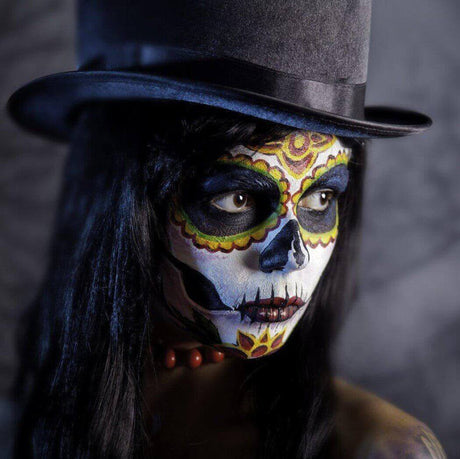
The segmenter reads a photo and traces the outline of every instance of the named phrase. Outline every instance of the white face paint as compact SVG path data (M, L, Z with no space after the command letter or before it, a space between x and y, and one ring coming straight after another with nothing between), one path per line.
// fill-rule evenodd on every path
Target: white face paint
M168 317L203 343L218 347L246 358L254 358L271 354L283 345L307 308L314 290L332 254L338 230L337 196L345 189L348 179L347 164L352 150L343 147L336 137L307 131L296 131L277 141L270 142L258 147L240 145L220 157L211 171L207 171L197 183L187 184L180 200L176 205L167 229L170 245L170 256L162 265L163 287Z

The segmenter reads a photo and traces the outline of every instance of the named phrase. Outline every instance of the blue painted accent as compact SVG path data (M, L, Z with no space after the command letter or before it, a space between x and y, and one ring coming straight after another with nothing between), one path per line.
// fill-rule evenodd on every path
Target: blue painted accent
M289 258L289 253L293 245L293 255L298 268L304 264L306 255L302 250L302 243L299 231L299 226L297 220L289 220L270 243L262 252L259 259L259 269L267 274L275 270L283 270L287 265Z

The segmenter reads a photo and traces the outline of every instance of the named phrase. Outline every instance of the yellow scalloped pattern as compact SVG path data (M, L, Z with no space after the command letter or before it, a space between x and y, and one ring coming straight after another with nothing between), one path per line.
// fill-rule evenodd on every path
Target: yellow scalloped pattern
M173 214L173 219L176 224L180 225L182 235L187 238L191 239L194 245L198 248L202 248L212 252L221 251L227 253L233 250L243 250L249 247L252 242L259 242L265 239L269 231L279 226L281 217L287 213L287 203L290 199L289 186L289 182L285 177L282 170L275 166L271 166L265 161L261 159L253 161L251 157L243 154L239 154L235 156L229 154L225 154L217 161L223 163L232 163L258 172L273 179L276 183L280 192L280 200L277 209L264 221L255 227L244 232L229 236L215 236L206 234L200 231L192 222L184 210L180 207L176 205Z
M294 214L297 215L297 205L300 198L307 189L329 170L337 165L343 164L347 165L349 161L349 156L345 151L341 151L335 156L329 156L325 164L317 166L312 172L310 176L304 178L298 191L293 194L292 198ZM313 249L319 245L325 247L336 240L338 232L338 223L339 219L338 214L338 206L336 209L336 221L334 227L329 231L325 233L313 233L309 232L300 225L300 231L303 241Z
M316 161L318 154L330 148L337 140L336 136L329 134L325 134L309 131L296 131L279 140L268 142L261 146L245 146L251 150L267 154L276 155L278 161L291 176L300 180Z

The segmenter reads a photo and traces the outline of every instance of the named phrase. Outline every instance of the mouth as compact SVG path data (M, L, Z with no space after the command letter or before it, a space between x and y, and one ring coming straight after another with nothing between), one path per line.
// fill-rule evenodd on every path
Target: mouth
M306 302L300 296L288 296L286 290L286 296L283 298L274 296L272 288L272 294L270 298L260 298L260 289L258 289L255 300L247 302L244 296L242 303L235 309L241 313L241 320L243 320L246 315L253 322L282 322L291 318Z

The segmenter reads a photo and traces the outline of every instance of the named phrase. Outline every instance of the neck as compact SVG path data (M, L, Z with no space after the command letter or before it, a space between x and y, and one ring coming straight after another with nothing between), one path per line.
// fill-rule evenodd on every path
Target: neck
M152 426L151 436L155 444L155 453L161 455L161 451L168 451L169 457L176 457L170 451L175 448L176 455L180 457L180 451L188 451L205 443L210 447L209 443L218 445L225 433L238 431L239 437L244 430L244 437L251 436L249 443L257 436L252 420L253 412L250 395L241 391L247 372L247 361L232 357L215 364L206 364L194 369L183 366L170 369L148 366L145 375L144 395L147 405L145 426ZM192 342L182 342L182 346L190 346Z
M159 315L157 318L154 331L155 337L155 343L160 343L164 345L183 350L201 346L201 343L192 338L192 337L183 330L179 328Z
M183 413L196 413L205 408L211 421L212 416L221 417L230 416L235 407L243 384L248 372L247 361L227 354L222 361L214 363L204 363L200 366L192 369L181 364L169 369L162 364L161 351L167 348L172 348L178 351L178 357L184 351L196 348L203 349L203 345L169 322L158 322L155 328L154 355L149 358L150 364L146 366L145 379L146 394L150 399L149 405L153 407L162 406L169 411L174 408ZM241 403L248 408L241 400L237 408L242 408ZM153 408L153 412L157 412L156 408Z

